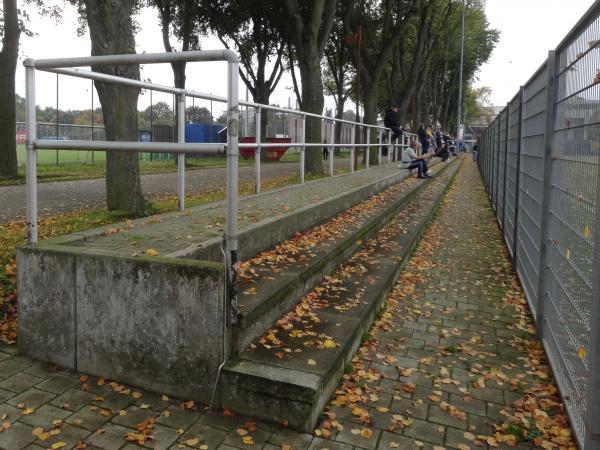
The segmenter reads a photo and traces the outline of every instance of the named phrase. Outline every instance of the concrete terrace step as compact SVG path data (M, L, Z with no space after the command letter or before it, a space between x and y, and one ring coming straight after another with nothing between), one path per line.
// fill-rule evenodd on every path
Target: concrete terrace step
M349 173L289 186L260 194L247 196L240 199L238 211L240 260L248 259L261 251L267 250L296 233L311 227L328 219L405 178L409 175L408 171L397 168L395 164L388 164L353 173ZM41 244L56 244L70 247L75 251L90 253L112 254L126 257L140 254L148 248L156 250L161 256L209 261L222 261L221 245L226 223L226 203L221 201L188 209L182 212L175 212L98 228L45 241Z
M238 413L253 416L259 419L279 423L303 431L312 431L323 408L357 349L365 333L376 318L386 296L418 241L460 165L454 163L425 185L408 205L384 226L376 236L364 242L355 253L330 276L326 277L287 314L280 318L276 326L252 344L239 357L231 359L221 374L220 389L222 406Z
M354 253L362 244L390 220L398 210L411 201L426 182L411 178L394 185L339 214L325 223L298 234L291 239L278 244L273 250L261 253L251 259L240 264L240 285L239 310L236 324L233 329L232 347L234 354L241 354L252 342L258 338L298 301L339 264ZM294 252L298 254L297 258L293 256Z

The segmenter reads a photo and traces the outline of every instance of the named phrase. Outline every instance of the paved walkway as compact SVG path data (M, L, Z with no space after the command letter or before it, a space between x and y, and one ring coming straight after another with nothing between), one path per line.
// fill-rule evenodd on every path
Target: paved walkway
M140 444L150 448L301 450L414 449L468 448L505 447L494 438L491 424L505 421L511 406L525 394L539 417L545 415L558 427L553 431L539 420L510 430L516 435L524 434L542 444L540 435L549 439L561 429L564 449L571 446L544 358L531 334L531 323L508 259L474 163L466 161L440 212L390 296L387 308L365 338L365 343L346 372L345 379L315 435L297 433L222 412L207 412L203 406L137 390L101 379L58 370L17 355L15 347L0 347L0 449L47 448L134 449ZM529 448L531 443L520 443L518 448Z
M38 202L40 215L79 210L83 208L105 207L105 178L96 179L38 183ZM0 186L0 223L19 219L25 216L26 212L25 198L26 194L26 185L15 185L13 186ZM225 186L225 168L208 168L186 171L186 189L188 193ZM177 172L147 175L142 175L142 186L144 194L149 198L166 195L177 195ZM263 179L284 176L299 173L299 163L284 163L264 164L261 168L261 175ZM239 178L241 182L255 180L254 166L244 166L239 168ZM349 167L349 159L334 159L336 168Z

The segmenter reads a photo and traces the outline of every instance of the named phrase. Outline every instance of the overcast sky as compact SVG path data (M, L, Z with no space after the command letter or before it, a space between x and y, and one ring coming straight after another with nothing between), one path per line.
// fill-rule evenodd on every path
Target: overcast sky
M554 48L592 4L594 0L487 0L486 13L491 25L501 31L500 41L488 64L481 69L473 83L477 86L489 86L492 90L491 100L494 105L505 105L546 58L549 49ZM21 37L21 57L45 58L90 55L89 35L77 36L77 12L68 2L64 7L63 17L58 24L49 19L39 19L33 15L31 27L38 32L34 37ZM187 66L187 87L191 89L226 96L226 63L195 63ZM59 85L59 108L64 109L82 109L91 107L91 81L60 76ZM136 39L138 52L162 52L163 48L156 12L145 9L135 18L140 26ZM44 106L56 105L56 76L38 71L37 80L37 104ZM172 73L169 65L149 65L142 68L142 78L161 84L172 85ZM295 105L290 76L284 76L270 102L286 107L289 101ZM223 48L217 38L202 39L202 49L212 49ZM24 94L24 71L20 63L17 78L17 93ZM162 100L172 103L172 97L166 94L154 93L153 102ZM149 105L149 95L142 95L138 107L142 109ZM213 107L213 114L216 118L223 109L223 105L215 103ZM210 108L210 102L199 100L196 104ZM326 99L326 107L333 107L333 99ZM240 94L245 96L245 88L240 83ZM96 95L94 101L95 106L99 105Z

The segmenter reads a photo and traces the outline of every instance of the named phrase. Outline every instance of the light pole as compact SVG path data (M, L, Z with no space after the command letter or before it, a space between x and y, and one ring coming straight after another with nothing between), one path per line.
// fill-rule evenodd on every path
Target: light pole
M462 140L463 136L461 127L462 107L462 98L463 76L464 47L465 33L465 18L466 0L463 0L462 18L461 39L461 54L460 58L459 81L458 108L457 117L457 140Z

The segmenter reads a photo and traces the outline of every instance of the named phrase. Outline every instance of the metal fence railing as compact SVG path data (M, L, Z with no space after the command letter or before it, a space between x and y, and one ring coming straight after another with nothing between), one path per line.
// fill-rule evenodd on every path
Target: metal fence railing
M536 327L543 343L558 384L580 447L590 449L600 449L600 280L600 214L596 214L597 201L600 197L599 159L600 149L600 1L596 1L585 15L556 49L549 52L548 59L507 105L481 136L480 169L501 228L536 322Z

